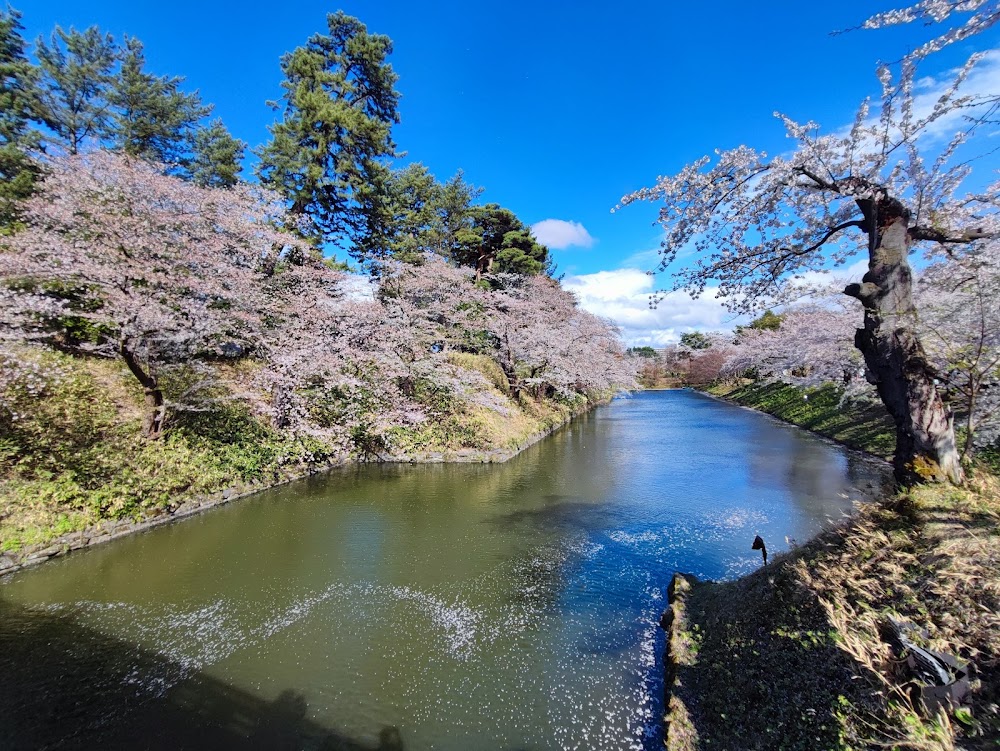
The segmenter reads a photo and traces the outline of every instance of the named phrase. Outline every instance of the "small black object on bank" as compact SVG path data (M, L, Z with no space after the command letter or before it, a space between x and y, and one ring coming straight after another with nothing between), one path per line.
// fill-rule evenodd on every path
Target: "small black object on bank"
M765 543L761 536L756 535L752 544L752 550L760 550L763 558L763 563L766 567L767 563L767 552Z

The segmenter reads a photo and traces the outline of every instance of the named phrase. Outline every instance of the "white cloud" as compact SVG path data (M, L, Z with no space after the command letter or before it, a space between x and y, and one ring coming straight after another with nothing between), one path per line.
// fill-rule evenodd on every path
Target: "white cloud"
M573 246L589 248L596 242L581 223L556 219L546 219L532 225L531 228L534 234L542 244L554 249L563 249Z
M718 298L716 288L708 288L699 299L694 300L685 292L670 292L661 298L655 307L650 306L650 297L655 290L656 278L635 267L566 277L562 283L564 288L576 293L582 308L603 318L609 319L621 327L623 338L628 346L648 346L662 347L679 341L681 334L693 330L713 330L730 329L737 322L729 312L725 310Z
M951 138L956 132L967 130L970 118L985 114L1000 87L1000 50L990 50L984 54L958 90L958 96L969 97L972 102L979 102L978 106L957 108L938 118L928 125L921 137L925 141L939 141ZM941 97L949 91L959 70L952 69L935 76L925 76L914 81L913 113L916 120L923 119L932 114ZM865 124L870 127L877 127L879 114L879 99L873 96L870 115ZM847 137L852 126L848 123L834 133L839 137ZM996 131L990 131L987 135L993 135Z
M975 101L992 100L1000 88L1000 50L989 50L983 56L959 90L960 95L970 97ZM932 112L939 99L949 88L957 71L952 70L935 80L927 78L922 79L915 83L919 93L915 96L914 111L918 117L926 117ZM990 104L983 104L976 108L955 110L937 120L927 129L930 137L948 138L958 131L966 130L968 126L968 117L973 117L984 113Z
M792 291L796 288L810 288L817 289L828 288L832 290L842 288L847 284L853 282L859 282L868 269L868 258L862 258L848 265L826 270L817 270L804 272L788 280L788 286Z

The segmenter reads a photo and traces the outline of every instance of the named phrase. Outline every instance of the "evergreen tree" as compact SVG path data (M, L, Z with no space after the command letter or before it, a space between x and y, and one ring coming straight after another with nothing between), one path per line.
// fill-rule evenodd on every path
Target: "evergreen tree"
M51 36L49 45L40 36L36 42L37 55L42 73L40 116L61 145L71 154L77 153L87 139L100 138L107 134L110 112L108 93L118 52L112 36L103 33L95 26L81 33L72 28L67 32L57 26Z
M381 262L396 255L393 245L396 237L402 230L400 226L406 198L397 187L398 174L387 165L371 159L366 166L365 179L358 182L353 192L354 207L353 228L350 234L352 241L350 252L355 258L368 266L371 272L377 274ZM323 238L317 235L313 238L313 242L322 242ZM419 259L412 257L403 260L415 262Z
M340 11L327 16L328 35L315 34L305 44L282 57L281 66L285 78L281 103L282 120L270 127L272 138L261 150L257 173L263 183L287 197L293 214L310 217L314 226L309 236L313 243L359 241L372 220L365 218L364 204L386 199L382 187L387 175L383 160L395 153L390 129L398 120L398 92L393 88L398 77L386 61L393 48L387 36L369 34L364 24Z
M427 169L420 163L389 172L383 186L381 200L367 203L366 210L368 221L367 231L359 239L354 251L357 256L370 260L389 257L409 263L420 263L426 252L439 252L443 227L440 208L444 188ZM378 210L377 215L371 212L372 207Z
M711 338L702 332L688 332L681 335L680 340L680 344L694 350L703 350L711 348L712 344Z
M174 166L182 161L190 133L201 118L208 114L211 108L203 106L197 93L190 94L180 91L181 77L158 76L146 72L143 44L137 39L126 37L118 75L112 79L108 99L113 108L109 132L113 145L128 155Z
M775 314L772 310L768 309L764 313L749 324L749 328L756 330L765 330L776 331L780 328L784 316Z
M195 183L204 187L233 187L239 180L246 143L230 134L220 119L216 119L211 123L196 130L192 139L192 155L186 165L186 176Z
M373 199L363 203L362 210L367 226L352 251L359 257L374 262L389 257L409 263L420 263L425 253L433 253L461 264L462 249L469 245L478 246L482 238L475 228L476 207L472 204L482 190L465 182L461 171L442 185L422 164L417 163L400 170L386 171L386 178L373 186Z
M475 244L478 236L475 230L475 202L484 190L465 181L463 172L460 170L442 186L437 209L441 224L441 234L436 252L448 258L455 258L460 249L471 243Z
M736 326L734 331L737 345L741 338L747 330L756 331L775 331L779 330L784 319L784 315L775 314L772 310L768 309L761 315L746 326Z
M478 275L494 271L533 275L542 274L547 270L549 262L548 249L536 240L527 226L517 218L513 212L494 203L472 209L472 227L461 232L461 241L453 256L458 263L475 267Z
M30 195L38 172L38 168L28 152L39 147L39 132L30 126L37 113L37 87L38 71L26 58L19 12L9 8L7 12L0 11L0 233L6 233L17 223L20 203Z

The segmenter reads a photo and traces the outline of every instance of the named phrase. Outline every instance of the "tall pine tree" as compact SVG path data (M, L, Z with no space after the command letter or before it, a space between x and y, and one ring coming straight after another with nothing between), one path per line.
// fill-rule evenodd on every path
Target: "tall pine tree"
M25 43L21 34L20 13L9 8L7 12L0 11L0 233L9 232L17 223L20 203L30 195L38 172L38 168L29 152L39 147L40 133L31 125L38 112L37 70L25 57Z
M185 93L179 88L184 78L169 76L155 76L145 71L145 57L143 45L138 39L126 37L118 75L111 79L107 100L113 108L109 125L109 134L115 148L131 156L169 165L179 165L185 158L190 139L199 120L208 114L210 107L203 106L197 93Z
M108 95L118 51L111 35L102 33L95 25L80 33L72 28L67 32L57 25L48 44L40 36L36 42L37 55L42 73L41 96L41 117L54 135L54 141L71 154L78 153L87 140L104 138L109 125L110 109Z
M364 204L383 198L380 187L386 179L386 159L394 155L395 147L391 137L392 126L399 121L397 109L399 93L393 88L398 78L387 61L393 46L387 36L370 34L362 22L341 12L327 15L328 34L317 34L281 59L284 95L274 106L282 110L282 119L270 128L272 139L260 149L257 173L263 183L287 197L293 214L310 217L313 226L308 238L317 245L330 241L342 245L359 242L365 231Z

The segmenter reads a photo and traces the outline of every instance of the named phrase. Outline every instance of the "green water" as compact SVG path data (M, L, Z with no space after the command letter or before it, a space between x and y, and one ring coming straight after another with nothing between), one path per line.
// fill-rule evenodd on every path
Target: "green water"
M502 465L372 465L353 467L267 492L191 519L45 564L0 582L0 748L251 749L655 749L661 744L662 636L657 625L670 575L678 569L713 578L738 576L761 565L750 543L759 532L774 553L787 548L786 537L803 541L888 481L888 470L789 426L691 392L646 392L599 409Z

